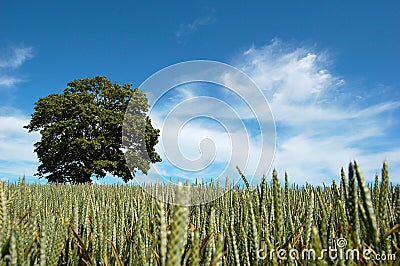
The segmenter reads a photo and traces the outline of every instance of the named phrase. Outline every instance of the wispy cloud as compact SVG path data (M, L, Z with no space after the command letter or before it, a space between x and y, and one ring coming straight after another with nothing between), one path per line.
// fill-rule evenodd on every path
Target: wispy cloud
M332 178L338 178L341 167L347 167L348 163L354 159L359 162L367 179L371 181L385 159L389 160L391 175L397 177L400 173L400 148L396 126L398 122L395 115L390 115L391 112L399 112L400 100L387 95L383 96L381 91L370 89L369 93L378 93L380 97L357 97L366 93L364 89L354 88L341 77L331 71L333 60L326 51L319 51L314 47L294 47L275 39L271 44L259 48L253 47L238 55L233 63L251 77L259 86L269 103L275 118L277 130L277 142L273 166L281 173L288 171L291 181L301 184L306 182L314 184L330 183ZM208 138L214 142L216 154L212 161L212 167L202 172L200 177L217 178L219 173L228 173L234 180L238 175L236 171L224 172L227 162L234 166L238 165L249 173L253 173L259 160L259 132L255 132L248 106L240 105L237 97L227 90L222 93L210 85L198 86L191 84L177 87L174 93L170 93L152 115L154 126L163 130L161 134L165 137L157 147L158 153L162 155L164 162L156 165L160 175L191 179L175 165L168 164L168 159L181 158L178 164L186 166L192 163L183 163L183 157L194 160L201 157L203 151L212 155L213 149L201 149L201 141ZM252 102L253 111L265 107L260 97L256 96L233 75L220 76L221 83L242 92L246 99ZM209 115L224 126L203 121L190 120L200 114ZM173 149L172 154L165 154L164 150L175 136L180 147ZM236 114L240 116L240 120L248 124L250 131L242 130L238 126ZM256 185L263 173L258 172L250 177ZM232 142L239 139L241 150L235 151ZM166 123L170 123L170 128L180 130L176 132L166 127ZM225 109L225 104L237 112ZM209 96L214 99L204 100L203 96ZM269 162L265 160L265 169L269 167ZM256 117L259 121L264 122L263 117ZM166 116L174 118L167 121Z
M26 60L33 58L33 51L32 47L12 47L8 49L10 51L6 51L3 56L0 57L0 68L17 68L21 66Z
M180 25L179 29L175 32L175 37L180 38L198 30L200 28L210 24L214 23L215 19L215 11L213 8L212 10L208 12L208 14L197 18L192 21L193 22L188 23L184 23Z
M18 77L17 69L23 65L26 61L33 58L34 56L32 47L8 47L7 49L3 49L0 58L0 89L3 87L12 87L19 83L24 80Z
M363 101L359 96L360 91L347 84L343 78L335 76L329 69L332 63L326 52L319 52L315 49L306 47L294 48L278 40L274 40L271 44L258 48L251 48L238 57L235 63L255 80L257 84L261 87L269 101L277 124L277 147L274 165L280 171L288 170L293 180L299 183L309 182L316 183L327 182L338 174L341 166L346 167L349 162L354 159L359 161L366 174L367 179L372 180L373 175L379 168L384 159L388 159L396 174L400 174L400 149L398 145L392 145L397 141L391 120L387 115L388 111L399 110L400 100L388 97L382 102Z
M23 175L32 176L36 170L38 162L33 150L33 144L38 141L40 135L35 133L29 134L22 126L29 124L29 118L22 114L21 111L11 107L7 104L4 104L9 96L10 88L14 89L17 84L24 81L20 76L19 69L25 62L34 57L32 47L18 46L20 47L8 47L2 50L0 57L0 104L2 104L0 111L0 174L6 174L12 180Z
M5 76L7 75L1 76L0 74L0 87L2 86L7 87L11 87L16 85L17 83L22 82L22 79L17 78L13 77Z
M22 127L29 123L29 118L22 116L17 113L13 113L15 114L0 115L0 173L4 173L21 176L24 174L31 176L35 173L38 162L36 156L33 151L33 144L40 139L39 133L29 133Z

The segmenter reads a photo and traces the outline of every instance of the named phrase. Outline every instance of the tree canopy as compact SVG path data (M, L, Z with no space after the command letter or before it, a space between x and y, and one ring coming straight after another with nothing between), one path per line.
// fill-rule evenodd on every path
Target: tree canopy
M92 177L100 178L105 177L108 173L121 178L126 182L134 178L136 172L140 171L147 174L150 163L160 162L161 158L156 152L154 146L158 143L159 131L153 127L147 113L149 107L146 95L138 89L134 89L129 83L121 85L112 83L106 77L99 77L79 79L68 83L66 88L62 94L51 94L37 101L29 124L25 126L30 132L37 131L41 132L41 140L34 145L40 164L35 175L54 183L81 183L92 182ZM122 139L125 112L129 105L128 125L142 131L144 134L138 134L127 142L132 147L124 147ZM126 150L127 156L123 155Z

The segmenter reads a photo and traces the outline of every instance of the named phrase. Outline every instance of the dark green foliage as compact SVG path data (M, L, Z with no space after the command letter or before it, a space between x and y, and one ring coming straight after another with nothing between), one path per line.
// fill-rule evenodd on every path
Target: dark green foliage
M146 173L150 162L155 163L161 160L154 148L158 141L159 130L153 128L150 120L145 115L148 110L148 103L145 94L137 89L132 89L130 84L121 85L112 83L105 77L97 77L76 80L69 83L67 87L62 94L52 94L40 99L36 102L30 123L26 127L30 132L37 131L41 132L41 140L33 145L40 162L36 175L53 183L91 183L92 177L103 178L108 173L121 178L126 182L132 179L135 173L128 169L122 149L122 126L124 115L130 99L134 99L135 112L143 117L142 122L146 124L146 133L145 140L136 140L147 144L142 150L142 154L138 154L138 160L132 162L136 169Z
M146 150L151 163L161 162L162 161L161 157L157 154L155 150L155 146L158 142L158 139L160 130L158 129L153 128L152 124L151 123L151 119L148 117L146 117L146 128L145 132L146 134L145 136Z

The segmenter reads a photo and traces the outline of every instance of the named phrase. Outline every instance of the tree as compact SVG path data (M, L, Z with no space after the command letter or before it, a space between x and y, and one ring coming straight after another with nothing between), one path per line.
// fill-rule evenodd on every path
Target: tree
M146 114L149 107L145 94L138 89L132 89L130 84L121 85L112 83L105 77L96 77L75 80L69 83L62 94L52 94L40 99L36 102L30 123L25 127L31 132L40 130L41 140L33 145L37 154L40 164L35 175L44 178L53 183L91 183L92 177L103 178L108 173L121 178L126 182L134 178L136 172L140 171L146 174L149 169L149 164L162 161L160 157L155 151L154 147L158 142L159 130L152 127L151 121ZM131 147L123 147L122 142L122 135L125 111L130 108L128 121L136 123L135 128L143 128L142 133L130 140ZM124 156L124 149L128 156Z

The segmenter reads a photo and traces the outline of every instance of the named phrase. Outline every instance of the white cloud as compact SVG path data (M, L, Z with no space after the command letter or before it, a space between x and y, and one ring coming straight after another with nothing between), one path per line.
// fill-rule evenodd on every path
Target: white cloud
M0 109L0 173L7 174L10 178L23 175L32 176L37 169L38 161L33 151L33 144L39 140L39 133L30 133L22 127L29 123L29 119L20 113L20 111L3 105ZM10 88L14 87L24 79L19 78L18 70L25 62L33 57L33 51L32 47L21 47L9 47L2 51L0 59L0 93L5 92L8 98L7 91L2 91L1 88Z
M8 53L2 58L0 58L0 68L17 68L21 66L26 60L33 58L33 51L32 47L11 47L10 50L12 50Z
M163 163L155 166L155 168L162 168L170 170L170 174L186 175L185 171L180 171L169 164L168 159L173 160L176 166L180 166L184 169L201 169L211 163L212 167L196 174L206 179L217 178L221 173L224 178L227 173L236 175L235 165L239 165L243 168L248 165L248 172L255 172L258 164L253 162L259 162L262 148L258 131L252 129L250 133L243 120L254 122L255 118L250 109L241 99L240 93L235 94L234 92L226 93L227 89L221 86L213 85L207 82L191 83L175 87L173 91L166 94L152 107L151 116L153 125L161 130L160 144L157 151L163 157ZM188 78L188 80L205 80L201 78ZM261 176L267 169L259 170ZM257 100L255 105L261 101ZM249 86L244 86L245 90ZM263 96L260 91L259 96ZM228 167L225 172L224 167Z
M346 167L350 161L356 159L364 171L368 180L373 180L373 175L381 166L383 160L387 158L394 169L394 173L400 173L400 157L396 157L400 152L399 146L392 146L388 149L380 149L375 147L371 150L376 139L389 143L395 138L387 134L390 126L389 119L384 117L385 112L400 108L400 99L389 99L385 102L375 103L363 103L366 107L362 105L356 91L347 92L345 97L344 89L351 89L341 77L337 77L328 70L331 63L326 53L319 53L307 47L293 48L275 39L271 44L260 48L252 48L244 52L236 61L236 65L251 77L262 89L268 99L278 127L277 138L277 147L274 165L280 171L288 170L292 181L302 184L309 182L316 184L329 181L340 173L340 167Z
M259 49L253 48L245 51L236 64L256 82L264 92L270 102L274 115L277 120L285 120L286 123L302 123L302 120L341 119L345 113L318 103L326 101L336 87L343 84L343 80L335 77L325 68L328 63L327 55L311 53L305 48L290 49L279 41L274 40L272 44ZM305 107L301 112L307 112L303 115L299 116L298 107Z
M7 51L3 52L0 58L0 90L2 87L6 88L13 87L17 84L23 81L23 79L19 78L16 72L17 69L22 66L25 61L33 58L33 51L32 47L9 47Z
M29 123L29 119L21 116L0 116L0 172L17 175L21 175L25 173L27 175L33 175L36 169L38 163L37 158L33 151L33 144L40 139L39 133L30 133L22 127Z
M0 87L2 86L7 87L11 87L16 85L16 84L21 82L22 80L18 78L11 77L5 76L0 76Z
M247 170L246 173L253 173L259 161L266 170L270 161L268 156L272 157L272 143L261 148L259 132L244 132L236 121L246 122L253 130L256 126L254 121L254 113L264 129L271 130L271 116L264 98L268 98L277 126L277 138L275 158L273 165L280 172L288 171L292 181L301 184L307 182L315 184L329 183L340 174L340 168L345 167L354 159L359 162L368 180L372 180L375 172L379 170L384 159L388 159L393 177L400 173L400 163L396 156L400 153L399 145L393 145L394 142L400 143L394 129L395 117L387 114L400 108L400 100L393 97L358 97L365 92L346 83L343 78L336 75L330 70L332 62L327 52L320 52L313 48L306 47L294 48L275 39L271 44L260 48L252 48L237 56L233 65L241 69L257 83L262 92L244 79L242 74L217 67L208 69L206 63L201 64L202 68L197 65L188 70L177 65L178 73L172 72L177 78L170 82L165 76L171 77L162 72L163 82L146 84L149 88L169 87L190 80L210 80L234 90L225 89L222 93L209 84L204 87L186 84L167 96L161 93L165 99L161 103L161 108L152 110L152 120L156 128L160 128L165 136L177 137L182 149L173 149L172 158L181 156L192 159L200 157L199 142L207 137L213 140L217 151L212 167L206 173L208 177L222 172L224 162ZM185 124L188 120L201 114L210 116L227 128L228 134L216 126L211 127L206 124ZM164 162L155 166L163 173L181 177L182 171L167 164L162 144L157 146L157 151L162 155ZM232 146L228 140L233 136L240 136L243 141L238 145L242 150L232 152ZM250 175L256 184L264 173L262 168L257 170L255 175ZM164 125L167 116L172 118L170 129ZM233 180L239 175L233 170L228 173ZM262 148L266 155L261 160L258 152ZM274 140L272 132L267 132L270 143ZM240 155L230 159L229 154ZM167 144L172 144L168 138ZM176 130L183 127L182 131Z

